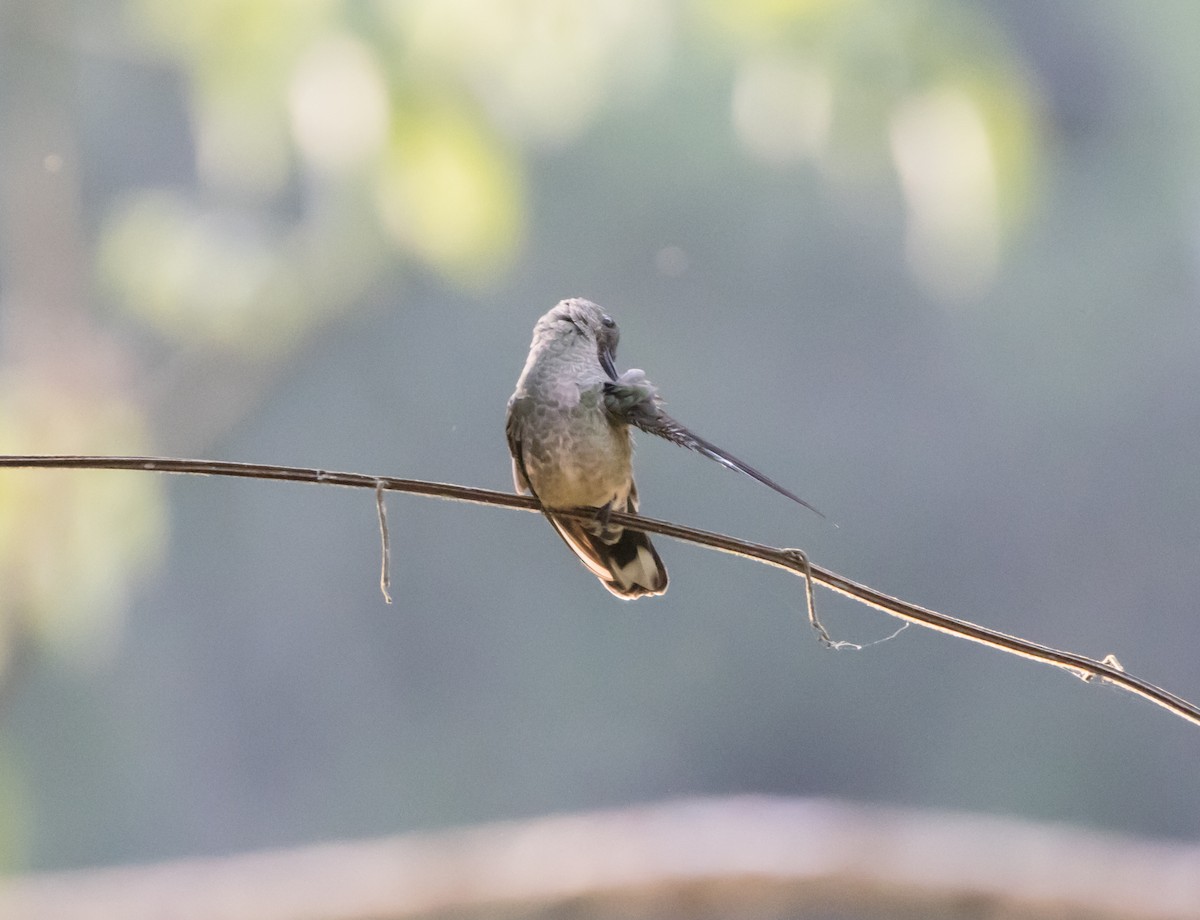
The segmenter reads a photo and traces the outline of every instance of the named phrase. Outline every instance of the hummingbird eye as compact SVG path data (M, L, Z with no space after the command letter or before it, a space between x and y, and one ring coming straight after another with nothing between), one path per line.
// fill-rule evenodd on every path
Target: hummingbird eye
M615 322L610 316L606 314L601 314L601 320L602 324L607 328L611 328L615 327Z

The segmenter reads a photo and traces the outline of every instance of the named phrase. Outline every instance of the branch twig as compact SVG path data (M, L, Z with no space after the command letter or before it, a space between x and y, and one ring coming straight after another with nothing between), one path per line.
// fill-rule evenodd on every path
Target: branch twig
M1014 655L1066 670L1087 681L1100 679L1139 696L1200 727L1200 708L1156 685L1125 672L1111 655L1103 661L1049 647L902 601L809 562L800 550L772 547L661 520L612 512L611 521L628 527L677 539L781 568L894 617ZM541 507L533 497L444 483L305 468L239 462L143 457L63 456L0 456L0 468L40 468L130 470L302 482L406 493L540 513ZM588 518L591 512L555 509L556 515Z
M390 605L394 602L390 592L391 579L390 574L390 540L385 499L385 491L382 483L377 483L375 491L376 506L381 540L381 564L380 589L385 602Z

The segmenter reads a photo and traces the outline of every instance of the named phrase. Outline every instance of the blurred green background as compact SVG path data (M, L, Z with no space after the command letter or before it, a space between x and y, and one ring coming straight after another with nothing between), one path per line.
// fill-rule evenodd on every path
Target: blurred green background
M670 445L641 438L637 471L646 513L767 543L804 546L815 561L912 601L1097 658L1113 652L1130 671L1200 699L1200 55L1200 5L1184 0L1137 6L1105 0L395 0L0 0L0 452L162 453L293 464L511 488L502 417L537 317L564 296L585 295L609 308L624 330L619 367L644 367L680 420L797 491L841 524L835 529L757 485ZM823 651L803 621L801 584L777 571L660 539L673 582L666 597L624 605L609 596L535 516L406 497L390 499L395 606L381 602L373 498L341 489L134 474L30 472L0 474L0 866L10 871L98 865L400 831L682 796L743 791L811 795L1019 815L1144 834L1194 837L1200 817L1200 732L1120 692L915 628L857 653ZM820 611L835 637L866 643L893 632L891 620L821 594Z

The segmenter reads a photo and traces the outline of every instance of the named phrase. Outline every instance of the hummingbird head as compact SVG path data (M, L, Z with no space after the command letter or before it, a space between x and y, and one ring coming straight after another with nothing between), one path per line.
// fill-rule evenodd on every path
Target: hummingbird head
M583 298L570 298L561 301L538 321L535 333L551 336L579 336L595 348L599 362L611 379L616 380L615 360L619 336L619 330L614 320L596 304Z

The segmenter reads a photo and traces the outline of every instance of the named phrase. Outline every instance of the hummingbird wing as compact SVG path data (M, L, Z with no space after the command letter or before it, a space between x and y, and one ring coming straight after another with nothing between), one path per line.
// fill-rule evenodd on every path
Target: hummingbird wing
M607 411L613 416L644 431L696 452L730 469L743 473L823 517L824 513L743 461L694 433L662 410L662 398L640 369L630 369L613 382L605 384L605 402Z
M506 436L508 445L513 462L513 470L514 488L519 493L533 493L526 473L520 431L520 414L519 397L515 396L508 401L506 416Z

